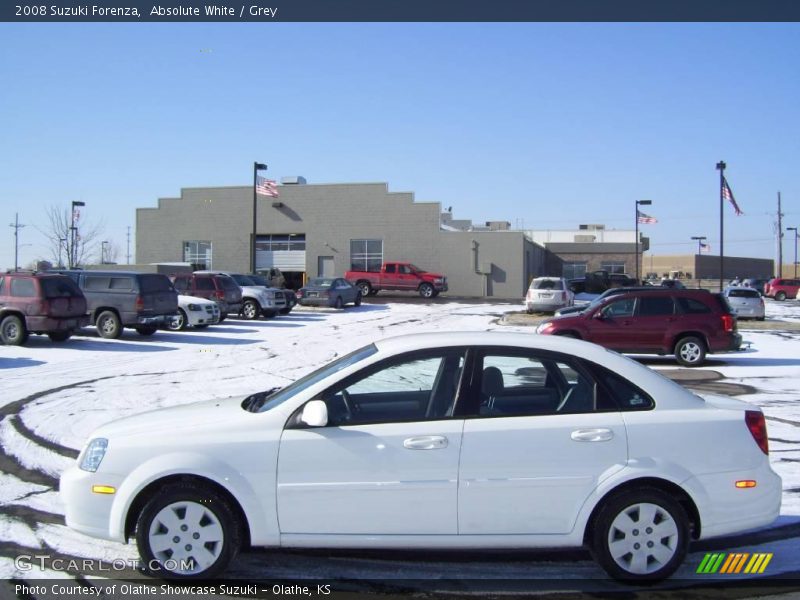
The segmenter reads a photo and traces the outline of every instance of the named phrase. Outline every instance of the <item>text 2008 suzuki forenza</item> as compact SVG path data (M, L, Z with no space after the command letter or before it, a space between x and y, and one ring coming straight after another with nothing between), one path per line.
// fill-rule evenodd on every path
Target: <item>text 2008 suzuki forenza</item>
M700 398L639 363L590 343L558 337L508 333L473 332L414 335L382 340L344 356L283 389L150 412L108 424L95 430L74 466L60 479L68 526L89 535L124 542L134 536L147 569L176 578L207 577L220 573L243 546L360 548L516 548L589 546L599 563L614 578L631 581L657 580L669 576L682 562L690 540L723 535L769 524L778 516L782 484L769 465L766 425L760 408L725 397Z

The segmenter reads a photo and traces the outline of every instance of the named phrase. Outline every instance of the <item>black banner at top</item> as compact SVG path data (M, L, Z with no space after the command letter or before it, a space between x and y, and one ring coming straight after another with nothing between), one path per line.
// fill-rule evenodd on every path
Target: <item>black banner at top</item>
M0 8L0 21L9 22L566 22L759 22L800 21L800 0L243 0L192 0L159 2L155 0L44 0L38 3L27 0L5 0Z

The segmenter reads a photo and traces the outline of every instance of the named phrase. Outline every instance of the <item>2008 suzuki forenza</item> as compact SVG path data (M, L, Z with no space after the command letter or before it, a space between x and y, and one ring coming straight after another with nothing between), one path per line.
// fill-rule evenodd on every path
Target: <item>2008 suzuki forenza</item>
M110 423L95 431L72 468L60 479L68 526L89 535L124 542L134 536L146 568L176 578L208 577L221 573L244 545L281 547L500 548L589 546L599 563L614 579L649 582L669 576L682 562L690 540L723 535L769 524L778 516L782 482L769 466L766 426L762 411L746 403L723 397L700 398L639 363L590 343L557 337L509 333L473 332L413 335L378 341L339 359L282 389L151 412Z

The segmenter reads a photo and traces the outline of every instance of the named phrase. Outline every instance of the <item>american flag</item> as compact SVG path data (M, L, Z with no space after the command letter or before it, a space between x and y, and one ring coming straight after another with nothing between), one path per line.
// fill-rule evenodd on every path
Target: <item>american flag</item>
M256 182L256 193L267 196L275 197L279 196L277 185L275 181L271 180L258 176Z
M709 253L711 250L710 244L700 242L699 246L700 252L703 253Z
M722 180L722 195L723 199L728 200L732 205L737 216L744 214L739 207L735 200L731 189L727 181L723 175Z
M657 219L644 213L640 211L637 211L637 220L639 224L653 224L657 223Z

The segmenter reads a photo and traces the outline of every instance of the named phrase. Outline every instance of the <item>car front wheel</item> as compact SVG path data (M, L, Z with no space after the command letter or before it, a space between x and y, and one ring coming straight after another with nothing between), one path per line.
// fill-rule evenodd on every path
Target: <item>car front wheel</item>
M0 338L5 345L23 345L28 339L28 332L22 319L15 315L7 315L0 323Z
M261 312L260 306L256 301L252 300L246 300L243 305L242 310L242 314L245 319L249 320L253 320L258 318Z
M242 527L227 500L216 492L191 482L183 482L164 486L144 507L138 519L136 529L136 542L143 563L150 574L171 579L195 579L212 577L222 572L238 552L241 544Z
M689 523L685 511L675 499L658 489L645 487L634 492L625 492L609 498L601 508L595 522L592 549L598 562L611 577L625 582L655 582L670 576L681 564L686 554L689 540Z
M675 355L679 364L688 367L698 366L704 362L706 354L706 350L703 341L696 337L690 336L682 339L675 345Z
M366 281L362 281L357 284L357 286L361 290L362 296L366 296L371 295L373 291L370 283Z
M424 298L432 298L434 295L434 289L432 285L427 283L422 283L419 288L419 295Z
M184 310L179 308L177 316L167 322L167 329L174 331L180 331L185 329L187 325L187 316Z

